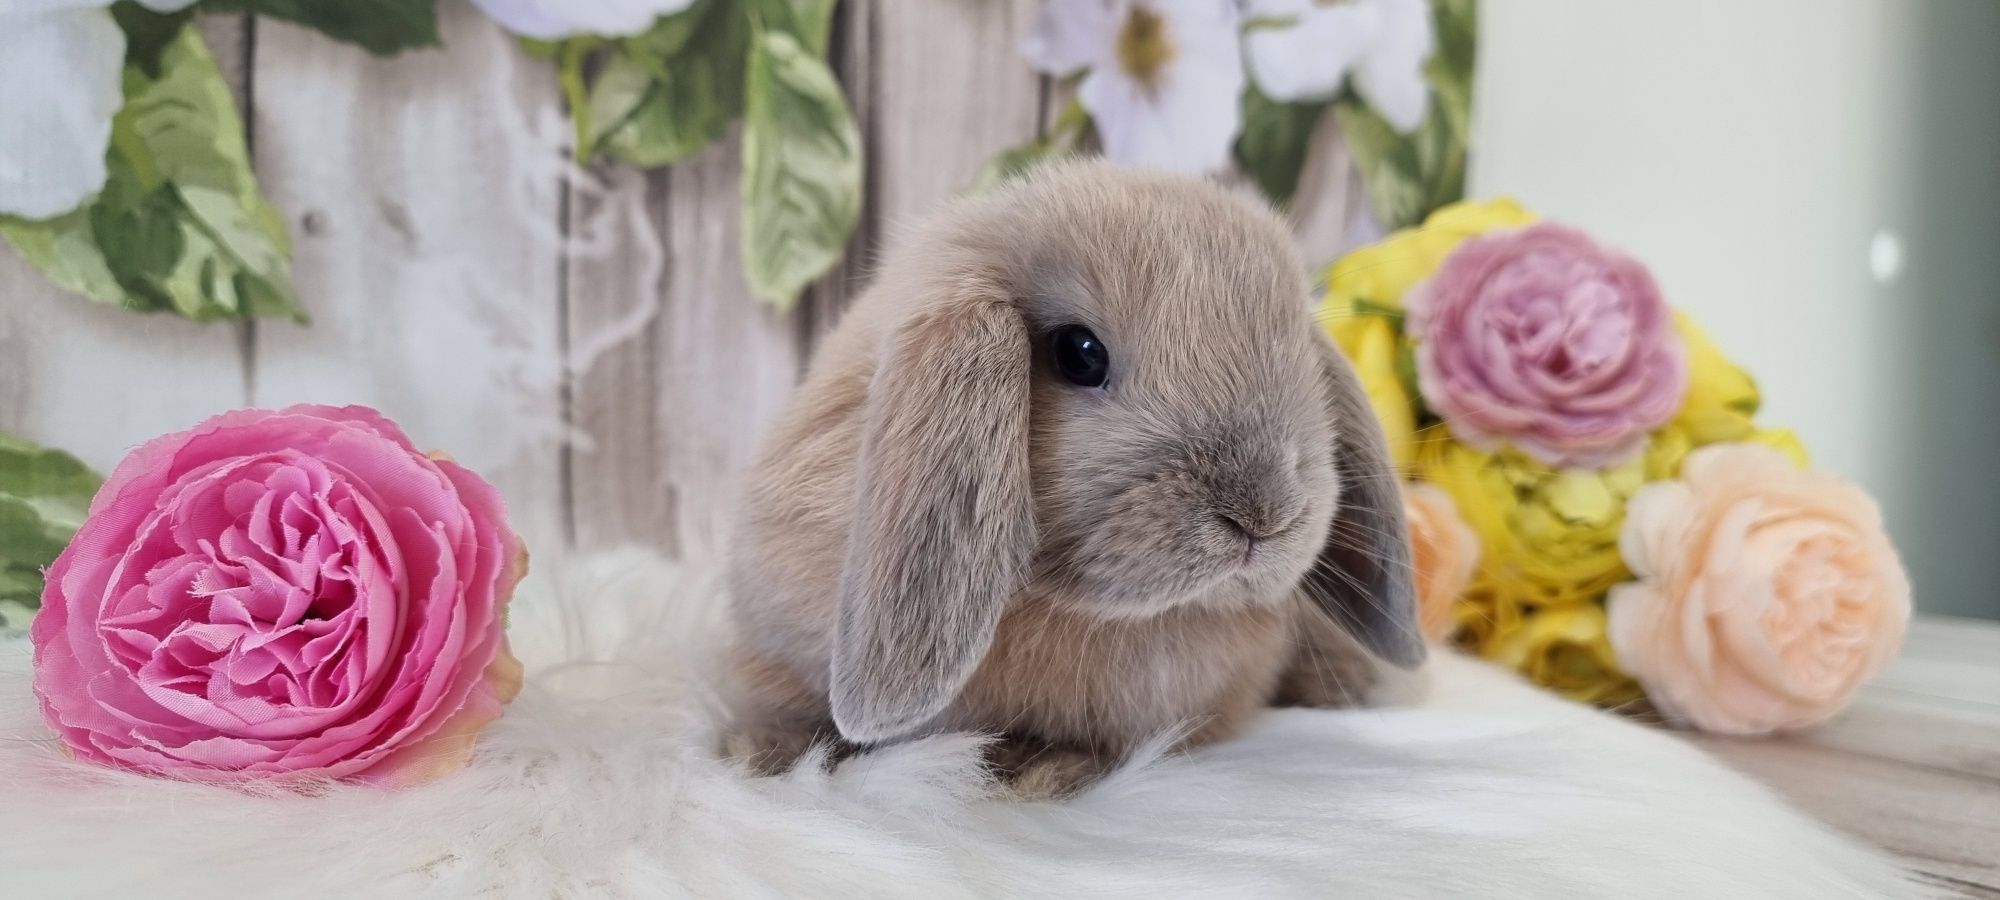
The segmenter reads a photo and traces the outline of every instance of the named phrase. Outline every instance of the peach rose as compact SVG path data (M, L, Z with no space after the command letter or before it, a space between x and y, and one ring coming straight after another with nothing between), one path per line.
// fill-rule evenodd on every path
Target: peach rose
M1862 682L1882 671L1900 647L1910 613L1910 582L1882 524L1879 508L1864 491L1831 475L1797 468L1778 449L1738 442L1707 447L1688 455L1679 480L1650 485L1631 499L1621 537L1622 553L1638 580L1613 588L1608 604L1610 637L1621 665L1639 680L1656 706L1671 719L1709 732L1755 734L1810 726L1838 712Z
M1457 627L1455 608L1458 600L1470 583L1477 566L1480 550L1477 535L1462 517L1452 495L1431 484L1409 483L1404 486L1404 501L1412 545L1412 562L1416 582L1420 631L1429 640L1445 640Z

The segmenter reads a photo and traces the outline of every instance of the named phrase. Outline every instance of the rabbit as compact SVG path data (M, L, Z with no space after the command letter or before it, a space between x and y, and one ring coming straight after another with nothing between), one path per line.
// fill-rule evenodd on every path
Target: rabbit
M846 752L946 730L997 733L991 761L1026 796L1062 796L1090 784L1151 738L1178 729L1185 748L1230 735L1252 712L1272 704L1340 706L1373 683L1374 657L1407 670L1422 663L1402 502L1382 435L1354 372L1313 321L1303 269L1282 220L1269 208L1207 181L1086 162L1055 163L989 194L959 200L907 239L826 339L751 470L730 566L734 636L725 751L766 773L784 770L818 742Z

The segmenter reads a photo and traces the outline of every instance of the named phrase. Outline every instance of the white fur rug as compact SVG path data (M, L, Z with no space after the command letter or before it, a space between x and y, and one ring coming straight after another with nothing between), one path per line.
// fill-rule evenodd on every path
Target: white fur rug
M394 795L347 787L317 797L261 796L121 774L65 759L34 709L25 642L0 645L0 883L6 896L375 897L1132 897L1861 897L1922 895L1884 856L1815 824L1674 737L1548 697L1476 662L1437 659L1433 697L1418 709L1271 712L1243 739L1130 768L1071 802L1025 804L993 799L977 767L977 737L937 737L784 779L750 779L716 758L708 678L720 628L717 590L641 553L599 557L532 580L515 605L510 633L530 679L510 712L484 735L473 767L440 783Z

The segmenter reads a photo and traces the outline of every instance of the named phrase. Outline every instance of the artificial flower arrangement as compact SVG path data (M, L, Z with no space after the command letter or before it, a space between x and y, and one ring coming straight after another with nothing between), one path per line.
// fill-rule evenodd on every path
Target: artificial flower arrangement
M256 15L286 20L383 57L440 45L438 0L351 0L342 4L256 0L51 0L0 9L0 81L43 87L0 95L0 234L57 286L101 303L195 319L306 318L291 283L289 234L254 174L237 98L193 19L197 14ZM1280 206L1293 199L1320 120L1334 115L1383 226L1405 226L1463 193L1476 29L1475 0L1046 0L1020 49L1030 64L1074 89L1075 99L1043 137L1002 153L978 179L985 184L1088 144L1118 162L1208 175L1234 165ZM829 57L836 0L473 0L482 11L552 66L573 131L571 150L578 164L606 158L648 169L683 162L742 123L742 263L752 293L782 310L839 262L860 219L864 173L862 135Z
M469 760L476 735L519 690L522 672L507 648L503 612L527 564L522 544L507 524L501 497L492 486L442 455L421 453L394 423L363 407L296 406L281 410L237 410L148 442L129 454L96 491L80 527L49 568L33 625L34 685L44 717L69 752L82 759L148 774L205 782L273 781L301 785L337 777L396 788L454 772Z
M1645 701L1675 723L1715 732L1753 734L1805 727L1834 714L1897 653L1910 613L1910 585L1873 500L1857 487L1808 466L1805 451L1791 432L1757 424L1758 388L1690 319L1671 310L1645 266L1573 228L1539 219L1512 201L1446 205L1422 223L1343 257L1328 270L1320 317L1358 369L1404 473L1423 628L1571 697L1612 707Z
M1415 224L1429 211L1463 196L1478 12L1472 0L1046 0L1019 50L1035 69L1073 88L1074 98L1041 138L999 154L980 177L981 184L1005 178L1052 156L1093 149L1115 162L1200 175L1237 169L1280 207L1292 202L1322 119L1333 116L1371 198L1375 220L1390 228Z
M1909 585L1872 501L1858 488L1808 468L1792 435L1755 426L1756 388L1686 319L1675 316L1644 266L1580 233L1504 202L1455 205L1332 266L1321 314L1360 372L1407 485L1422 626L1578 699L1620 705L1644 696L1670 719L1711 731L1752 734L1805 726L1831 715L1896 653L1909 613ZM435 778L467 763L476 737L520 688L521 670L507 649L503 615L527 562L496 489L445 456L422 453L396 425L368 408L311 406L229 412L139 446L100 484L64 454L0 442L0 525L48 544L81 520L47 572L32 625L36 689L46 721L76 757L144 773L209 782L357 780L395 787ZM38 482L57 502L31 502L10 492L17 482ZM19 606L19 573L0 569L6 601Z
M93 300L141 312L166 312L197 320L278 317L306 320L291 286L289 239L283 217L258 188L236 99L194 19L197 14L253 14L286 20L383 57L440 46L437 0L350 0L300 3L265 0L44 0L0 5L0 83L36 88L0 92L0 234L56 285ZM519 39L531 54L552 61L574 130L573 155L580 164L602 155L649 169L680 162L722 138L735 121L743 122L743 274L756 297L788 309L807 285L837 264L858 221L864 178L859 130L827 56L835 0L474 0L483 12Z

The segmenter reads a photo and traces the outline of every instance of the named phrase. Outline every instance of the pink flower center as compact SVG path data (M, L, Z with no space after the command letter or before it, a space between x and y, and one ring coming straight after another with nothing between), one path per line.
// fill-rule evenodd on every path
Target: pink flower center
M1532 254L1496 280L1495 290L1502 290L1493 319L1516 359L1561 381L1584 379L1625 362L1636 331L1631 303L1589 261L1563 258L1548 254ZM1518 283L1526 289L1513 290Z
M393 597L382 562L370 552L373 506L320 461L277 454L237 461L182 481L183 488L142 523L133 549L114 576L114 592L99 626L110 656L139 679L156 702L194 720L225 728L269 722L280 710L336 712L361 699L370 690L368 648L394 636L368 634L368 598Z

